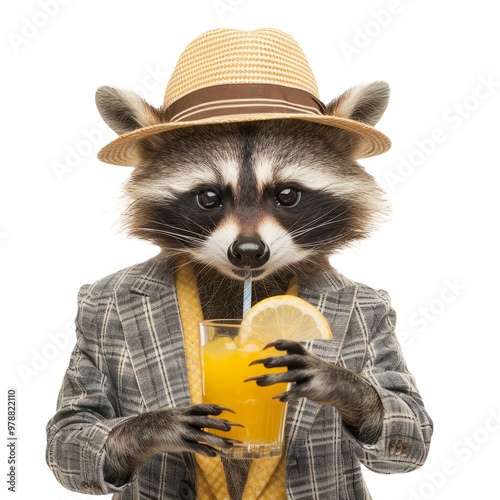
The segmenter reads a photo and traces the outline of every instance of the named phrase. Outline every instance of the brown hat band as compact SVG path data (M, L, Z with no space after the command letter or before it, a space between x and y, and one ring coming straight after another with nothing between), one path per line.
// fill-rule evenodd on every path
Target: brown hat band
M243 114L268 113L300 113L316 115L323 115L325 111L325 105L311 93L301 89L272 84L248 83L240 84L224 84L198 89L179 98L166 109L166 116L169 122L177 122L198 120L218 116Z

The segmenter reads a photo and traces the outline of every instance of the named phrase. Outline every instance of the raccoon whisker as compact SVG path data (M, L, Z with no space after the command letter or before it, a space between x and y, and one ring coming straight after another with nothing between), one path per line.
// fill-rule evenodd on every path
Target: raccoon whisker
M310 246L306 248L308 249L306 250L314 250L315 254L318 255L318 254L323 255L328 255L332 253L332 251L330 250L320 250L316 247L312 246ZM314 260L312 259L305 258L302 260L311 262Z
M345 242L346 238L351 234L355 234L355 232L353 231L349 231L347 232L341 234L341 235L327 239L322 243L325 245L331 245L335 244L339 242ZM308 248L308 249L318 251L313 248Z
M203 239L199 237L195 237L188 235L184 235L170 231L163 230L152 228L140 228L140 231L147 231L156 233L161 234L169 235L173 235L176 239L180 238L185 240L186 241L198 241L202 243Z
M124 230L124 228L126 224L126 222L124 222L124 216L137 201L138 200L134 200L130 203L129 203L122 213L120 214L116 220L113 225L117 224L121 225L121 230Z
M182 248L176 247L163 246L162 244L161 250L165 249L166 250L173 251L177 253L181 253L184 254L185 252L186 251ZM168 259L168 256L165 257Z
M265 291L266 295L266 296L270 296L269 291L268 293L268 288L266 286L266 280L264 279L262 283L262 285ZM278 283L275 277L271 275L270 274L269 278L273 278L274 281L277 287L279 287Z
M202 270L205 274L209 273L211 269L217 271L218 271L217 260L212 257L211 257L205 262L201 263L197 262L198 264L203 265ZM227 276L222 274L223 273L218 273L222 275L221 276L220 280L224 280L228 277Z
M328 214L323 214L318 217L315 219L302 226L294 231L291 231L291 228L304 217L304 213L299 219L292 224L289 229L291 235L298 231L300 231L310 226L325 217Z
M213 298L218 296L218 293L223 283L225 284L226 281L229 281L229 276L223 275L225 276L221 279L217 288L214 292L212 296L212 300Z
M337 218L333 219L326 220L320 223L319 222L312 226L309 223L309 227L305 226L290 233L290 236L294 237L295 236L299 236L307 233L321 227L332 224L336 224L343 221L348 219L335 219Z
M210 220L214 227L215 225L216 227L216 225L213 220L212 217L209 217Z
M307 274L311 272L306 265L306 262L309 262L318 268L325 270L329 269L330 267L329 261L320 261L319 263L317 259L313 259L309 257L298 263L299 270L300 268L301 270L301 274L307 275ZM322 252L326 255L331 255L332 251L328 252Z
M174 273L183 266L186 262L190 262L191 257L188 251L183 249L168 247L162 247L162 251L165 256L165 260L169 269ZM165 254L165 250L169 250L169 254ZM179 262L178 257L182 257Z
M172 209L170 209L171 212L183 218L188 220L201 228L203 232L207 232L207 229L200 224L198 223L194 220L188 217L184 214L181 212L176 211ZM167 225L169 223L167 223L157 215L155 214L160 220L163 224ZM157 223L159 222L151 221L150 222ZM178 227L176 226L172 226L176 228ZM189 229L185 230L189 231ZM193 233L196 234L198 233ZM187 228L187 224L186 227Z
M307 248L308 250L312 250L319 251L315 248L319 247L339 241L343 240L345 237L355 232L351 230L348 231L345 231L337 235L328 237L320 243L303 244L302 246L303 248Z
M342 202L337 205L326 212L327 213L321 214L315 219L306 224L300 228L300 230L305 228L324 218L330 213L335 210L340 206L341 206ZM295 221L289 229L290 229L299 221L300 221L305 214L304 214L296 221ZM337 215L337 217L341 215L347 211L347 208L346 210Z
M185 214L172 210L172 212L186 219L200 227L204 232L207 232L207 229L195 221L185 215Z
M317 260L309 256L302 259L302 260L294 264L298 269L305 270L306 268L306 263L317 264ZM325 251L324 254L325 254L329 253Z
M162 247L162 249L168 250L172 253L171 254L181 255L185 255L185 251L181 249L177 248L169 247Z
M329 212L317 218L313 221L307 225L289 234L292 236L300 235L313 230L317 228L322 227L329 224L341 222L349 219L343 219L337 220L340 216L347 212L347 208L346 210L337 215L335 218L326 221L320 224L318 224L312 227L306 227L311 225L315 221L321 220L321 218L326 216Z
M175 243L181 246L179 247L170 247L164 245L163 240L161 243L161 249L172 251L180 255L186 255L191 250L193 246L187 245L185 241L179 239L175 239ZM135 230L138 234L142 231L148 232L158 232L163 233L160 231L156 231L150 228L138 228ZM180 235L175 235L176 238Z
M308 228L300 232L296 232L290 235L293 237L302 236L302 235L317 229L321 227L324 227L330 225L339 224L340 222L344 222L350 220L357 219L354 217L347 217L347 218L336 220L329 220L310 228Z
M315 250L315 249L317 245L318 248L324 245L324 241L318 244L312 244L308 246L304 245L301 245L302 248L306 248L309 250ZM298 249L295 247L280 246L279 248L289 250L295 251ZM331 252L328 250L320 251L322 250L316 250L317 253L323 253L327 254ZM309 258L305 257L304 256L303 260L307 260Z
M190 235L186 235L171 231L163 230L165 229L150 228L142 227L141 230L150 231L159 233L164 234L172 234L176 236L188 239L194 239L199 240L202 238L198 237L195 237Z
M233 314L239 313L239 302L233 300L234 296L243 294L242 282L234 279L219 271L214 258L211 262L206 262L202 264L198 263L201 266L201 270L196 269L196 275L200 278L199 282L202 283L207 281L207 279L217 286L215 289L208 287L204 290L200 288L200 293L208 294L205 300L215 303L232 303L234 308L228 313ZM209 278L212 271L218 274L216 281L210 280Z
M145 221L155 224L158 224L163 226L172 228L178 230L178 227L174 225L167 223L164 221L159 217L157 218L161 221L160 222L156 221L148 220ZM199 236L199 233L197 233L186 228L187 229L182 229L182 231L188 232L194 235Z
M120 215L118 219L119 219L130 210L133 205L137 203L137 201L139 200L135 199L131 201Z
M165 261L168 262L168 267L173 266L174 257L185 255L185 251L181 249L177 248L169 247L163 247L162 245L161 254L163 251ZM169 250L169 254L165 256L165 250Z
M302 277L306 276L307 272L307 270L306 266L300 264L300 263L296 263L292 266L288 265L284 266L284 268L289 270L291 273L302 276Z
M296 224L302 220L302 219L306 214L306 212L304 213L290 226L289 230L291 230ZM305 225L307 226L309 224L311 224L309 223L307 224Z
M174 273L176 271L185 265L185 264L192 263L196 262L196 259L191 255L189 251L180 249L175 249L177 254L182 256L183 260L178 264L177 264L173 262L170 263L170 267ZM168 250L171 250L167 247L162 247L162 251L164 248Z
M280 269L276 272L270 275L269 278L273 280L276 287L279 289L283 286L283 282L286 283L285 289L284 292L286 293L288 286L290 280L294 275L293 271L289 270L288 272L286 268L282 269ZM278 277L281 282L282 282L281 287L279 282L278 281Z

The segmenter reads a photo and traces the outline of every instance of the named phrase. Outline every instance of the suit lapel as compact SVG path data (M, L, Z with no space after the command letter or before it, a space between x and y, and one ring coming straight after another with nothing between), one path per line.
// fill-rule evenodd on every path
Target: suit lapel
M124 335L136 377L147 412L164 407L178 407L191 405L183 338L176 295L171 274L156 276L160 262L154 261L146 273L135 280L127 293L121 293L116 296L117 309L123 326Z

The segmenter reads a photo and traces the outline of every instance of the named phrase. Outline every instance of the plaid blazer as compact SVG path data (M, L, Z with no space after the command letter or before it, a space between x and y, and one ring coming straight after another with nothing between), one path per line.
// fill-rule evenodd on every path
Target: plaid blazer
M75 321L77 339L59 394L56 413L47 424L46 461L58 481L67 489L90 494L113 494L113 500L196 498L194 456L190 453L156 455L137 468L128 484L118 486L106 482L103 477L104 447L109 432L117 425L141 413L165 407L183 407L191 405L181 323L173 272L158 256L103 278L92 285L82 285L78 295L78 313ZM298 282L298 295L319 309L330 325L334 338L308 341L303 344L321 358L361 374L371 381L381 398L384 409L383 431L377 443L369 446L358 440L346 429L336 408L304 398L289 404L286 428L286 493L288 499L321 499L358 500L371 498L363 479L360 464L380 473L401 473L413 470L423 465L428 453L434 424L425 409L413 376L408 370L394 330L396 318L387 293L349 280L333 269L310 280Z

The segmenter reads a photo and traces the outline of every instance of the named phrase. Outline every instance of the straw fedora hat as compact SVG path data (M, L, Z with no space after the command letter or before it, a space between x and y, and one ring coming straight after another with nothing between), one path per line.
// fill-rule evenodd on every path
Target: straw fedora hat
M368 123L347 117L345 113L325 114L326 107L320 99L316 81L302 49L292 37L277 29L268 28L249 31L230 29L215 29L204 33L191 42L182 53L167 85L162 108L156 109L134 94L135 98L151 109L150 119L138 120L138 128L133 130L119 129L122 134L99 151L98 158L103 162L119 165L138 166L135 151L140 140L149 136L181 128L214 124L277 119L297 119L339 128L356 135L356 146L354 155L356 159L378 155L388 150L392 144L387 137ZM385 109L386 101L382 110L374 121L376 123ZM106 114L100 111L106 121Z

